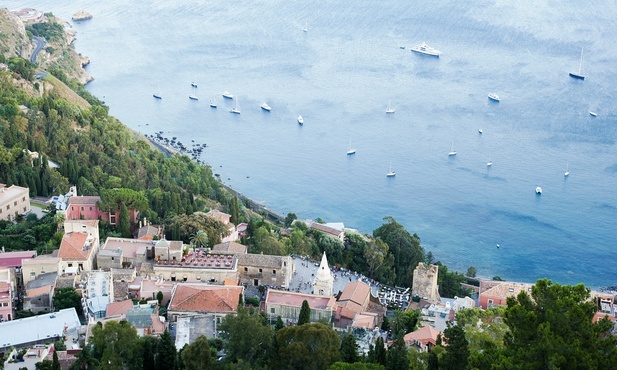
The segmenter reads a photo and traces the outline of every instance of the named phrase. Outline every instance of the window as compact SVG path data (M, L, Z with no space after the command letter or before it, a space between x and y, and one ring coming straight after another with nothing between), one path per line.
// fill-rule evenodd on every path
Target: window
M17 206L17 201L14 201L14 206Z
M92 211L92 207L89 207L89 210Z
M248 272L248 267L244 267L244 272Z
M7 211L10 210L10 205L7 205L6 208Z
M263 271L260 267L259 272L260 273L264 272Z
M285 261L284 263L284 267L288 266L287 265Z
M82 211L84 211L84 207L82 205L81 210Z
M36 274L33 270L30 274L31 278L32 277L36 276Z
M275 309L273 306L271 309L271 313L273 314L277 313L275 311Z
M23 197L22 198L22 202L25 202L25 199L27 198Z
M116 257L111 257L111 260L114 261L114 258Z
M276 270L272 270L272 274L275 275L276 275Z
M259 284L259 280L258 279L254 279L254 286L258 286Z
M71 210L74 211L74 206L71 206Z
M26 212L26 209L28 208L24 207L23 208L23 212Z

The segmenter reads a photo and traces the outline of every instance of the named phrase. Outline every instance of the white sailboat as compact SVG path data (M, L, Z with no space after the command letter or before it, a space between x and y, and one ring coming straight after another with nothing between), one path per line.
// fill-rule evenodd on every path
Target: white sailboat
M271 107L265 102L261 105L261 109L262 109L269 112L270 110L271 112Z
M580 59L579 68L578 72L571 72L570 71L569 76L576 79L584 80L586 78L585 77L582 70L583 66L583 48L581 48L581 55Z
M539 186L537 186L535 190L535 192L537 195L541 195L542 193L542 188Z
M229 93L230 92L226 91L221 95L225 98L228 99L232 99L234 98L233 94Z
M300 114L297 119L298 123L301 125L303 125L304 121L302 116Z
M387 114L394 113L395 111L391 106L391 102L390 100L387 106L386 111Z
M569 168L569 161L567 164L566 170L564 172L564 177L568 177L570 173Z
M448 152L448 156L455 156L458 154L456 153L458 152L454 151L453 146L453 142L452 140L450 151Z
M189 99L194 100L198 100L198 97L196 96L191 94L190 96L189 94Z
M308 20L306 20L305 25L303 29L303 32L308 32Z
M234 106L230 111L230 112L235 114L239 114L241 113L239 108L238 97L236 96L234 100L235 101L235 105Z
M215 108L217 108L217 104L214 96L210 101L210 107Z
M347 152L347 155L352 155L356 153L356 149L354 148L352 148L351 143L351 138L349 141L349 148Z
M486 164L487 167L491 167L493 164L492 160L491 159L490 155L489 154L489 159L487 163Z
M388 173L385 175L388 177L392 177L396 176L396 172L392 170L391 163L390 166Z

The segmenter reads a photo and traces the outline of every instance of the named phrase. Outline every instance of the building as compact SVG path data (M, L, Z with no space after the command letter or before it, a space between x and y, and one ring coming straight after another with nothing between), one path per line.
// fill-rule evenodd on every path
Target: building
M271 323L275 322L279 315L286 324L293 324L297 323L303 301L307 301L311 311L311 322L322 322L332 323L336 302L334 297L330 296L319 295L300 293L269 289L266 296L265 305L266 313Z
M8 357L4 365L4 370L23 370L24 368L30 370L36 370L36 363L40 362L44 360L48 353L53 353L53 346L51 345L39 344L27 349L26 353L23 356L22 361L15 362L11 362L11 360L18 360L18 351L15 349L9 353Z
M23 310L30 310L35 313L42 312L49 312L53 311L52 307L53 301L53 296L58 276L56 272L49 272L51 273L41 274L34 280L29 281L26 285L26 294L23 300Z
M238 259L238 270L241 284L246 285L258 286L263 285L275 287L281 287L285 288L289 287L293 275L294 265L290 256L279 256L256 254L241 253L235 255Z
M37 344L43 344L47 342L51 342L77 334L81 325L76 312L74 308L68 308L56 312L0 323L0 348L0 352L4 352L9 348L14 347L18 349L28 347Z
M183 251L183 241L170 241L163 239L155 242L154 251L154 257L156 261L179 261L182 259Z
M9 321L14 317L13 310L13 294L14 290L13 286L10 282L4 281L0 281L0 322ZM8 272L10 270L4 270Z
M367 330L372 330L381 325L386 311L386 306L382 305L377 297L372 296L370 286L360 280L352 283L347 284L337 299L334 321L334 326L339 329L360 328Z
M239 254L247 254L247 246L233 241L229 241L212 246L212 252L218 253Z
M24 261L35 258L37 254L36 251L27 251L5 252L3 247L0 256L0 281L5 281L10 283L15 288L22 287L24 284L23 280L22 267Z
M67 203L67 207L65 212L67 220L102 220L107 221L112 225L116 225L119 218L119 210L112 212L100 209L100 204L101 200L100 196L80 196L74 195L68 197ZM139 218L139 211L133 209L129 209L130 216L128 220L132 223L137 223Z
M226 286L212 285L200 283L180 283L174 287L168 309L168 318L170 322L177 322L179 317L184 317L197 316L206 317L215 324L219 324L224 317L231 313L237 312L240 296L244 292L244 288L240 286Z
M419 297L430 302L439 302L440 300L437 283L438 279L438 265L433 265L425 266L423 262L419 262L413 273L412 297Z
M436 345L438 336L442 333L440 331L430 326L425 326L413 332L409 333L404 336L404 341L407 347L407 348L414 347L417 351L422 352L426 352Z
M205 282L222 284L227 278L238 282L238 259L235 255L212 254L203 249L196 249L183 256L180 260L175 259L169 260L162 260L156 261L153 267L154 274L158 279L174 281L193 282Z
M232 241L239 240L238 232L235 225L231 221L231 215L225 213L215 209L204 214L209 217L217 220L221 222L227 226L228 232L228 236L221 235L221 239L222 243Z
M83 311L89 322L93 322L103 318L106 316L107 305L111 304L114 296L113 287L110 271L98 271L89 271L87 274L87 280L82 295L82 299Z
M133 268L140 265L145 262L154 255L154 247L157 242L150 240L143 240L126 238L108 237L97 256L97 266L99 269L124 268Z
M333 290L334 278L330 270L327 260L325 251L322 256L322 259L314 280L313 287L313 294L319 295L332 296Z
M319 231L323 233L328 236L332 237L338 240L342 243L344 242L345 234L343 229L339 229L323 224L311 221L307 221L307 226L311 228Z
M486 309L498 306L507 306L507 297L516 297L521 292L525 292L530 295L533 284L523 283L507 282L481 281L480 284L479 305L482 309L486 310Z
M95 256L99 248L99 239L98 220L86 220L80 221L66 220L64 223L65 233L61 242L58 253L58 257L62 260L61 265L62 273L72 273L75 269L78 271L88 271L94 269L95 265Z
M27 214L30 210L29 188L26 188L14 185L8 187L4 184L0 184L0 220L14 220L17 216Z
M38 276L43 274L54 273L57 275L61 274L61 259L57 257L53 257L52 255L41 255L34 258L24 259L22 261L22 273L24 286L26 285L31 281L35 280Z

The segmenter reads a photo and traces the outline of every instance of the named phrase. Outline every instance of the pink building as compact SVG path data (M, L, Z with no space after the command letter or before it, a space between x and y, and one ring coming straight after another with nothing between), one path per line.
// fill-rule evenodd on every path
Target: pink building
M12 288L11 284L5 281L0 281L0 322L13 320L12 292Z
M511 282L481 281L479 299L479 306L483 309L487 309L498 306L507 306L507 297L516 297L521 292L525 292L530 295L533 284Z
M107 211L101 210L97 205L101 200L100 196L71 196L68 200L66 215L66 220L102 220L109 221L109 224L116 225L117 221L119 218L119 210L111 214ZM135 223L138 221L139 211L130 208L130 222Z

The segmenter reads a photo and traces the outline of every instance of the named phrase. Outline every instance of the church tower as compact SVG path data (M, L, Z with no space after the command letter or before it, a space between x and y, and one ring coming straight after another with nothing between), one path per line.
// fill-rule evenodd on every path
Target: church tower
M334 279L332 275L330 270L325 251L322 257L321 263L318 269L313 285L313 294L318 295L332 296L333 287Z

